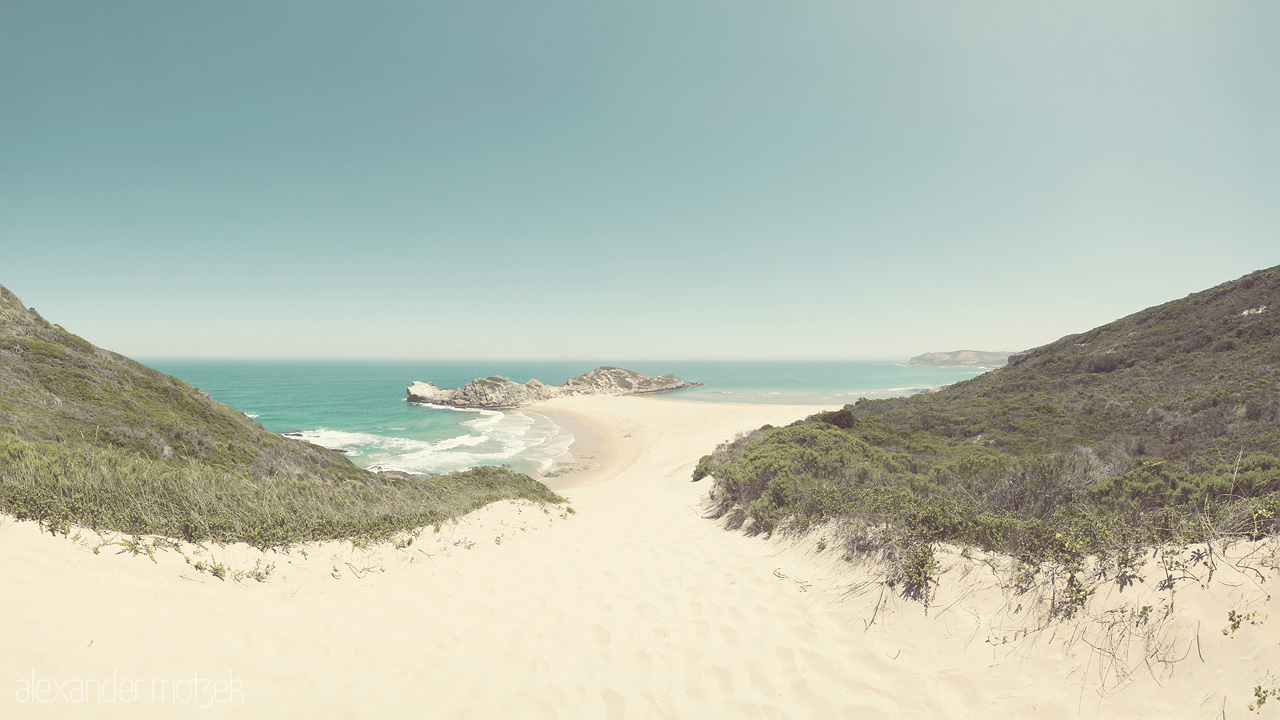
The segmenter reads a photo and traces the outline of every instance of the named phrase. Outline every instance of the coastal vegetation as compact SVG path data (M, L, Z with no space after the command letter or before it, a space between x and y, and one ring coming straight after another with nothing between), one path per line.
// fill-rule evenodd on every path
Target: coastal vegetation
M0 286L0 511L65 532L73 524L100 530L159 535L191 541L246 542L261 547L335 538L385 539L399 531L435 525L500 499L522 499L556 503L564 500L533 479L504 468L484 467L437 477L414 477L362 470L334 451L277 435L183 382L92 344L24 307L16 296Z
M1280 268L1271 268L1012 357L1007 366L934 392L889 400L866 400L783 427L763 427L722 445L699 463L694 477L711 475L721 511L736 514L761 532L833 522L843 528L850 553L881 553L906 594L927 598L938 542L1004 552L1029 565L1056 563L1066 571L1061 608L1078 607L1089 591L1078 578L1088 561L1104 572L1122 574L1139 562L1141 548L1170 543L1181 545L1226 537L1260 538L1280 530Z

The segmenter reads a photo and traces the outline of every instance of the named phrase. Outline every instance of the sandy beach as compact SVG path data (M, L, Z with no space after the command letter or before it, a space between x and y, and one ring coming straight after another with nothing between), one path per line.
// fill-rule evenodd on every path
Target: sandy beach
M1173 595L1159 588L1169 566L1154 555L1130 584L1099 589L1083 617L1047 626L1040 622L1043 593L1010 594L996 560L977 553L944 552L944 573L928 608L875 584L875 563L845 561L821 528L800 539L751 537L704 516L710 481L689 482L694 463L718 443L765 423L784 424L814 413L818 407L700 403L653 397L581 397L534 406L578 437L562 470L545 481L571 501L567 508L501 502L413 540L364 548L334 541L263 553L243 546L160 548L149 554L82 530L71 539L44 533L34 524L0 517L0 717L618 718L1280 717L1280 698L1251 713L1255 685L1280 686L1280 619L1271 617L1270 591L1278 577L1275 540L1238 544L1202 557L1187 548ZM215 562L226 568L220 580L207 571Z

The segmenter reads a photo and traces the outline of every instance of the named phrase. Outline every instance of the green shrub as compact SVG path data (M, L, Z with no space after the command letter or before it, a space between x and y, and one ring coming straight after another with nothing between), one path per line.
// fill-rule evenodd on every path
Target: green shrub
M708 476L712 458L710 455L705 455L700 459L695 468L692 475L692 481L699 481Z

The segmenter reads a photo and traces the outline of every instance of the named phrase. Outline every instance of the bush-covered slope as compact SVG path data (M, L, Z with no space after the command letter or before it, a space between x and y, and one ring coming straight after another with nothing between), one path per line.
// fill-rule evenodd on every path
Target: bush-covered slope
M1195 539L1219 532L1254 535L1275 532L1280 482L1280 269L1274 267L1013 357L1008 366L932 393L903 398L860 402L783 428L763 428L719 448L699 465L698 474L712 474L725 507L740 506L766 531L788 517L808 521L838 517L881 534L893 554L922 558L929 543L946 540L1001 550L1035 559L1079 557L1083 553L1175 539Z
M946 438L1013 450L1032 449L1056 450L1079 444L1123 444L1130 455L1154 455L1186 461L1211 451L1274 449L1280 412L1280 269L1272 268L1130 316L1082 334L1068 336L1046 346L1012 357L1008 366L932 394L855 406L850 415L875 419L898 430L924 430Z
M370 474L331 451L277 435L177 379L100 348L48 322L0 286L0 511L64 527L71 522L101 529L160 534L193 540L245 540L261 545L357 535L371 537L434 523L505 497L559 500L538 482L502 469L482 468L452 476L413 480Z

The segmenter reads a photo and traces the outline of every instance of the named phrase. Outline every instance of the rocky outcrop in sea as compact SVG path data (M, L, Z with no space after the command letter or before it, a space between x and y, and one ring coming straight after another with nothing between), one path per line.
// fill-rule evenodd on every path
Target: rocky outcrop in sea
M457 389L441 388L429 382L415 381L407 390L409 401L459 408L508 409L559 397L582 395L630 395L673 391L701 385L683 380L670 373L655 377L620 368L604 366L582 375L570 378L562 386L551 386L534 379L522 384L503 376L478 378Z

